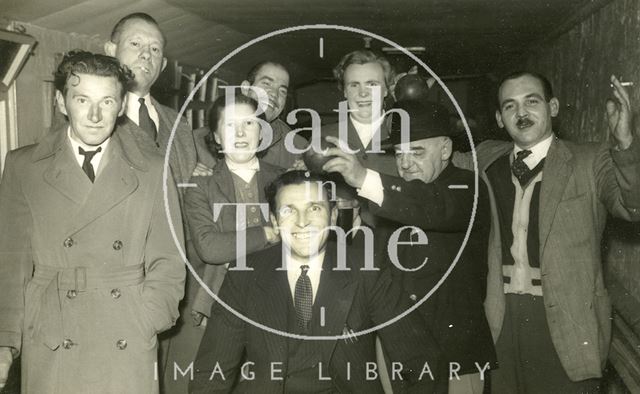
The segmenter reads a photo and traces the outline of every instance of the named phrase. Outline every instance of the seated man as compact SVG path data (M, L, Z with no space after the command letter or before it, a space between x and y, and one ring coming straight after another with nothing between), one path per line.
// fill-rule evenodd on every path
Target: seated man
M273 217L283 244L247 256L247 270L238 270L241 266L231 266L220 291L220 301L214 305L195 363L195 378L190 387L192 393L230 392L241 373L241 380L235 388L238 392L358 392L381 393L382 387L375 371L375 338L374 334L356 335L360 331L382 324L404 312L411 304L388 274L373 270L363 270L363 259L354 249L346 250L346 261L337 254L337 244L328 241L329 227L334 225L337 213L324 178L301 171L291 171L280 176L266 191ZM438 367L439 352L417 314L411 314L378 331L396 365L394 376L396 383L415 392L434 392L433 374ZM335 270L342 263L346 265L347 270Z
M340 172L351 186L358 188L359 195L371 201L370 210L377 217L376 242L384 247L393 242L401 245L389 265L394 281L401 283L407 298L419 303L447 275L445 280L436 291L421 304L419 309L442 351L445 360L450 363L449 393L482 393L484 384L482 380L496 359L489 327L483 309L487 271L487 246L490 227L488 200L484 183L480 184L477 208L469 238L465 239L472 217L475 190L473 172L458 169L450 163L453 131L449 128L449 118L446 108L434 103L407 100L398 102L394 109L406 111L410 120L410 132L406 141L401 138L401 117L394 113L390 141L395 147L397 168L401 178L386 175L364 168L356 158L336 148L330 149L326 154L338 156L324 165L327 170ZM462 247L460 259L455 258ZM424 233L415 234L417 227Z

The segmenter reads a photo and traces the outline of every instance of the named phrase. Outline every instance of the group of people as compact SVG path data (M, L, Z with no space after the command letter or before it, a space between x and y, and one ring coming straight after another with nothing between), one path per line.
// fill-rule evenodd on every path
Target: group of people
M468 153L453 152L450 116L442 105L415 99L399 100L384 112L395 81L389 61L369 49L347 53L333 71L349 111L345 120L321 128L322 151L312 167L299 152L315 148L280 119L291 82L286 66L274 61L258 62L232 96L221 95L208 111L209 145L177 115L151 97L150 90L165 66L165 38L157 22L148 14L134 13L116 23L103 55L80 51L67 53L55 73L56 106L68 121L35 144L8 153L0 187L0 388L5 384L12 365L20 359L22 393L180 393L239 392L256 393L349 392L484 393L598 393L611 335L611 306L603 281L600 244L607 213L631 221L640 221L640 145L631 127L631 104L625 88L612 75L613 99L606 103L610 140L603 144L578 144L559 139L551 123L561 108L546 77L526 70L505 76L498 86L496 120L512 141L486 141ZM356 213L347 228L337 226L340 205Z

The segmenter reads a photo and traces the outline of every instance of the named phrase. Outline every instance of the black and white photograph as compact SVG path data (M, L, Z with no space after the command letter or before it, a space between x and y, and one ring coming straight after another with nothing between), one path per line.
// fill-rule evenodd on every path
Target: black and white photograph
M0 0L0 394L192 394L221 393L640 394L640 1L628 0Z

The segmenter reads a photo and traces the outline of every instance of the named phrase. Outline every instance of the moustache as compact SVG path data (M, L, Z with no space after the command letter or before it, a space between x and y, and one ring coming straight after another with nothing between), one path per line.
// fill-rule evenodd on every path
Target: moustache
M520 128L529 127L534 125L534 122L528 118L519 118L516 123L516 126Z

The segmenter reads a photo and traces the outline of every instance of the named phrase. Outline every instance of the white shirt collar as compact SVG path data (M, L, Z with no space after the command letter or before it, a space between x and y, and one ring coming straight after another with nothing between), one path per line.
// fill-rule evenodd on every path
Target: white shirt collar
M69 126L67 130L67 136L69 141L71 145L72 150L77 161L81 168L85 157L79 153L79 147L81 147L86 151L92 151L101 148L101 151L95 154L91 160L91 163L94 168L95 173L98 174L99 165L111 138L112 137L107 138L103 143L97 146L88 146L75 140L71 134L71 126Z
M127 101L126 116L136 124L139 125L139 113L140 107L139 98L144 98L147 109L151 118L156 126L156 130L159 130L159 116L156 109L152 102L151 94L149 93L142 97L135 94L131 92L127 92Z
M529 149L532 153L524 159L524 163L531 169L535 168L546 156L553 140L555 137L554 133L544 140L539 142L535 145ZM516 158L517 153L525 149L523 149L514 144L513 154Z
M241 178L246 182L249 183L256 172L260 170L260 164L258 158L254 156L254 158L248 162L244 163L236 163L229 160L225 156L225 162L230 171L235 174Z
M382 116L376 120L369 124L363 123L350 116L350 119L356 131L363 146L366 147L368 146L372 139L375 131L379 128L384 120L384 117Z
M295 289L296 283L301 273L301 265L309 265L309 270L307 271L312 287L312 298L314 302L318 291L323 261L324 261L325 251L322 252L305 262L294 258L292 256L288 256L286 263L287 271L287 276L292 296L292 298L295 298Z

